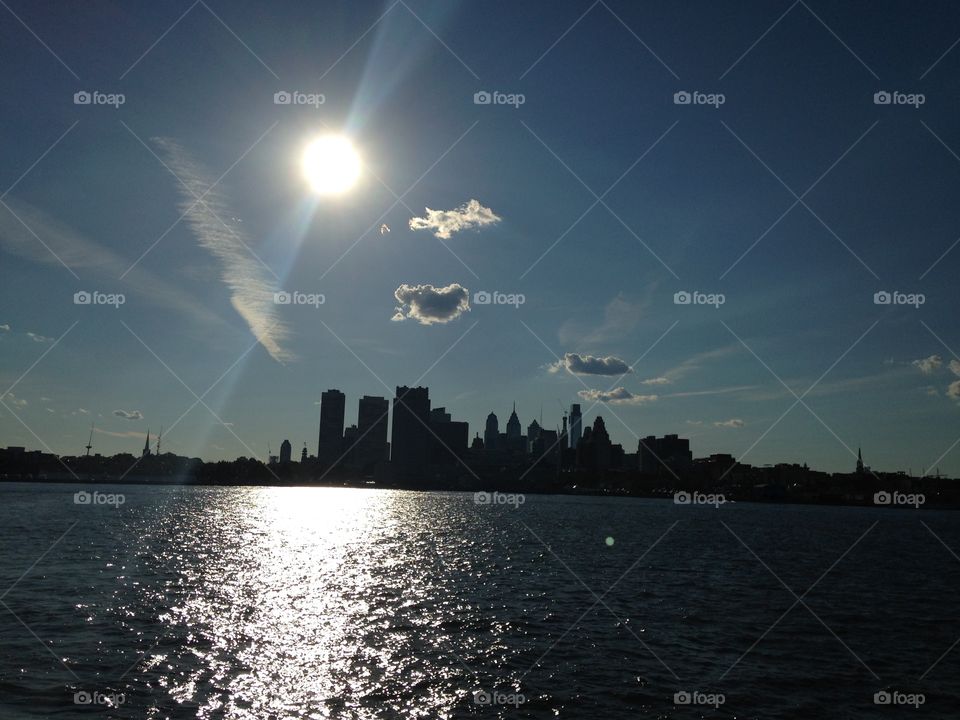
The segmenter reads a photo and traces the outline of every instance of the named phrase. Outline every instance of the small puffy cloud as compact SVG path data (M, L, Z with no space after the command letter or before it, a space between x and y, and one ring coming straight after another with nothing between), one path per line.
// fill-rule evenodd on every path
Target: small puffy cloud
M932 374L942 366L942 360L941 356L935 354L925 358L912 361L912 365L916 367L924 374Z
M672 381L668 378L660 376L643 380L641 384L646 385L663 385L670 384Z
M730 428L737 429L741 428L745 426L744 420L737 418L732 418L728 420L714 422L714 426L722 428Z
M939 391L933 386L928 386L924 389L924 393L929 396L939 396Z
M53 342L54 338L48 337L38 334L31 332L26 332L27 336L35 342L42 343L46 343Z
M89 411L83 408L77 408L79 409L75 412L78 412L85 415L89 415Z
M955 381L948 386L946 394L951 399L956 400L960 400L960 381Z
M13 393L7 392L3 397L4 401L8 404L16 408L22 408L28 406L28 401L24 399L16 397Z
M949 368L952 373L960 378L960 361L954 359L949 362Z
M121 409L113 410L113 415L128 420L132 421L143 420L143 414L138 410L129 411Z
M695 426L699 426L703 424L704 423L700 420L685 420L686 424Z
M11 328L9 324L0 324L0 331L4 332L8 332L12 329Z
M402 284L395 292L395 298L399 304L392 319L398 321L413 319L424 325L430 325L436 323L446 323L459 317L462 313L470 310L468 290L456 282L444 287L435 287L429 284L414 285Z
M430 229L436 237L446 240L450 238L454 232L496 223L502 220L491 209L483 206L475 199L471 199L466 203L452 210L433 210L425 207L425 217L414 217L409 220L410 230Z
M654 402L658 399L658 395L635 395L622 387L618 387L608 391L595 390L593 389L582 390L578 392L578 396L586 401L593 402L600 402L621 405L639 405Z
M590 355L581 355L577 353L566 353L562 359L549 366L551 373L565 370L571 373L581 375L603 375L610 376L631 373L632 369L622 360L614 356L598 357Z

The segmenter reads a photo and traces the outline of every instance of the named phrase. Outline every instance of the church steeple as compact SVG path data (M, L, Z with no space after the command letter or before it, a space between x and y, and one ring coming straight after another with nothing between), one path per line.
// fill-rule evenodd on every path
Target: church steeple
M861 475L864 471L864 463L863 463L861 450L858 446L858 454L856 468L856 472Z
M142 453L142 457L146 457L151 454L150 445L150 433L148 428L144 447Z

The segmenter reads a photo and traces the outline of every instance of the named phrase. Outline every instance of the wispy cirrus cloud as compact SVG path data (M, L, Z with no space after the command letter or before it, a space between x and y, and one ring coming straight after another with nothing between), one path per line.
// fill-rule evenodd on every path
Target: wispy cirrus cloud
M32 332L27 332L26 334L29 338L35 342L40 343L49 343L54 341L54 338L46 336Z
M453 233L472 228L494 224L502 220L490 208L482 206L477 200L473 199L457 208L450 210L435 210L425 207L425 216L410 218L409 223L410 230L419 230L424 229L431 230L436 237L445 240L450 239Z
M590 402L600 402L618 405L637 405L648 404L657 401L658 395L636 395L622 387L618 387L611 390L606 391L591 389L580 390L577 395L584 400Z
M406 284L400 285L395 292L395 298L398 304L392 320L399 321L413 319L424 325L450 322L470 310L468 290L456 282L444 287L435 287L429 284L412 285Z
M562 359L548 366L549 371L554 373L564 371L579 375L595 375L610 376L627 374L633 372L629 365L620 358L613 356L600 357L589 355L582 355L578 353L565 353Z
M166 162L181 182L177 183L177 190L181 197L179 208L200 245L219 261L221 281L229 288L231 304L267 352L277 361L282 362L295 358L283 345L289 335L288 327L280 321L273 295L280 288L262 264L252 253L250 240L240 228L227 226L222 218L236 215L230 209L225 195L217 186L210 190L216 181L207 170L176 142L168 138L152 138L152 142L162 151Z

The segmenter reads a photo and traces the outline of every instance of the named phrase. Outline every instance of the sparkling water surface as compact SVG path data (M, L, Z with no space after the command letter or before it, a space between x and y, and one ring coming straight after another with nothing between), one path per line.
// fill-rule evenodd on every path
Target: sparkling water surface
M476 504L473 494L325 488L91 486L0 483L0 718L459 718L845 718L960 717L960 515L951 512L745 504L699 507L658 500L526 495L522 504ZM75 503L74 494L84 490L123 494L123 505ZM887 692L891 705L875 704L877 692Z

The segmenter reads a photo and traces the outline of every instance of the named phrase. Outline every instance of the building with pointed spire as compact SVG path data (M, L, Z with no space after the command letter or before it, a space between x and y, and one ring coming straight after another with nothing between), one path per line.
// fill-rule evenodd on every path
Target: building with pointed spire
M151 455L150 440L150 432L148 427L148 429L145 442L144 447L142 451L142 457L147 457Z

